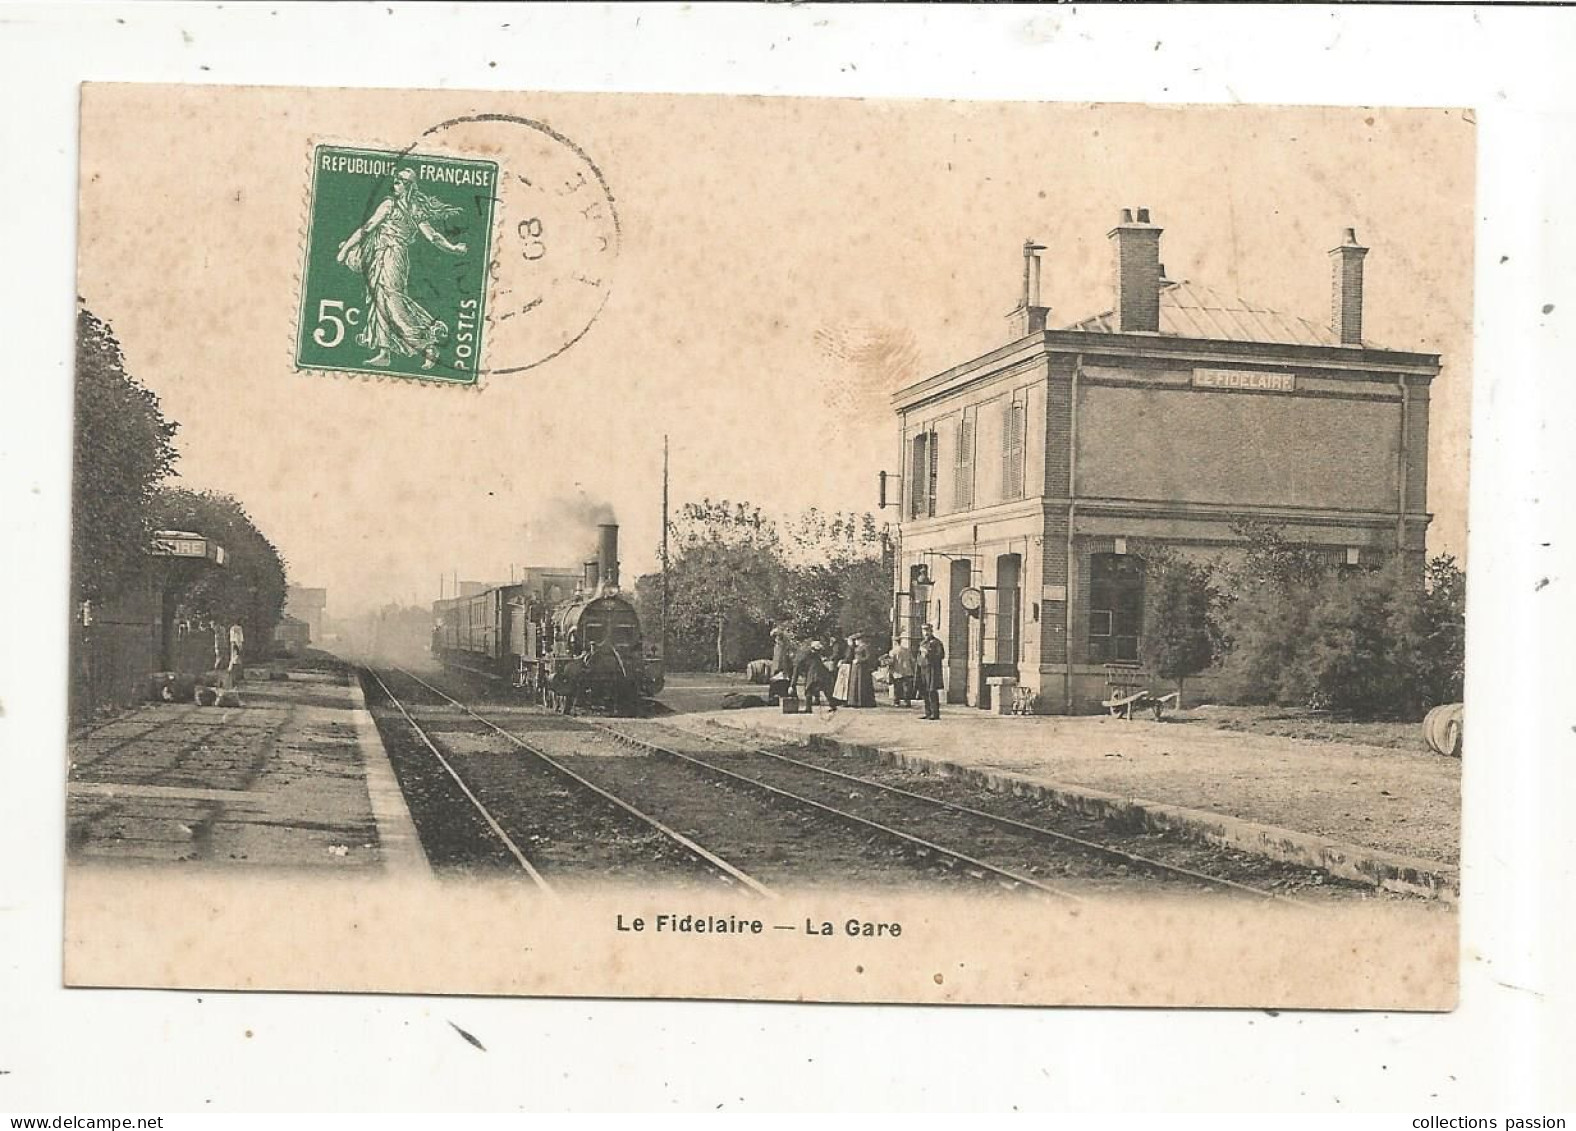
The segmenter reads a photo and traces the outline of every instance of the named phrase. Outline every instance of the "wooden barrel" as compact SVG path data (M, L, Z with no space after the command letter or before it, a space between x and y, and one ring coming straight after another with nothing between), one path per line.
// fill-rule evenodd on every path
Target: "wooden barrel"
M1427 712L1422 724L1422 732L1424 739L1430 750L1439 753L1436 739L1438 720L1446 706L1436 706Z
M1461 757L1463 745L1464 713L1462 704L1447 704L1435 707L1426 714L1423 724L1424 737L1430 748L1439 753L1453 757Z

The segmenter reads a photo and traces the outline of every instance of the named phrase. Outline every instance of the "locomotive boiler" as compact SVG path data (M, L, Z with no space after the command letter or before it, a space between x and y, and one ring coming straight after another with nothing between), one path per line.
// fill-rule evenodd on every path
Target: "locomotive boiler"
M645 641L637 611L619 589L618 529L615 524L600 525L597 557L584 563L583 571L529 567L520 582L435 602L434 656L447 667L508 683L526 697L552 709L566 709L574 704L598 706L617 714L637 714L642 700L658 693L663 687L662 659L654 643Z

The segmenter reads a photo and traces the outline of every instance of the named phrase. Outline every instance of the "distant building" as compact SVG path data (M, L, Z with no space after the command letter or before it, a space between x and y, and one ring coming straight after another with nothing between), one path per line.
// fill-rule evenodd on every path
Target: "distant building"
M287 591L284 612L286 618L293 618L306 624L308 636L306 643L320 643L324 638L323 617L327 602L327 589L289 585Z
M310 627L305 621L286 613L274 630L274 640L277 650L288 656L298 656L312 643Z
M1136 218L1126 209L1109 236L1114 255L1115 305L1104 313L1052 330L1039 296L1040 246L1026 243L1022 300L1011 316L1011 342L895 393L903 466L896 578L895 627L913 638L928 621L948 648L948 701L984 705L989 675L1014 675L1049 712L1087 711L1105 695L1106 664L1138 660L1144 630L1145 545L1199 558L1241 552L1232 524L1250 519L1284 526L1290 539L1318 548L1339 564L1368 565L1398 552L1421 565L1427 526L1426 483L1430 383L1440 371L1439 356L1381 348L1362 337L1364 256L1351 229L1333 251L1332 317L1328 325L1273 311L1193 282L1167 279L1158 254L1161 231L1140 208Z

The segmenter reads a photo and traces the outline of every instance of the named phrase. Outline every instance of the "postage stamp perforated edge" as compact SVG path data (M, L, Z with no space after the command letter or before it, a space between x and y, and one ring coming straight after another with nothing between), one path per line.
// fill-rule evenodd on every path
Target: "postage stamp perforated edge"
M494 167L494 197L486 237L484 276L478 325L484 329L473 380L462 381L439 376L424 376L378 368L305 365L299 359L300 335L304 321L317 181L316 157L323 147L398 154L404 158L428 155L417 152L428 135L425 130L417 141L400 146L380 139L348 138L338 135L308 134L305 139L302 163L305 177L296 232L298 244L293 270L294 300L289 307L285 346L290 368L299 375L397 387L440 388L481 391L489 371L486 363L487 337L484 331L491 317L497 273L495 259L501 241L502 203L495 183L505 172L502 164L489 158L468 158L457 154L435 153L430 155L447 160L462 159Z

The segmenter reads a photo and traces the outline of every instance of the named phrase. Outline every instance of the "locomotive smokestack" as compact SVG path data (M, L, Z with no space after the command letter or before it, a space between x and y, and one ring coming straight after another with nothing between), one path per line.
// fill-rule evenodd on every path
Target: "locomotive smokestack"
M593 594L597 590L599 582L599 562L595 560L589 560L584 563L583 589L586 594Z
M609 588L616 588L619 583L618 540L618 525L613 523L599 524L599 566L602 583Z

